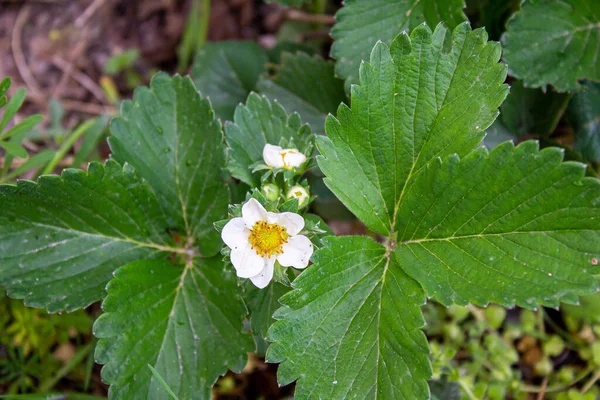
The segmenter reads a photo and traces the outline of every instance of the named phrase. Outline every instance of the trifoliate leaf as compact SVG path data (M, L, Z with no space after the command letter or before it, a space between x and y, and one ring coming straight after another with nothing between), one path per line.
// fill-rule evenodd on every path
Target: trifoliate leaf
M507 129L519 135L532 134L546 135L552 133L556 127L569 103L570 95L549 90L545 92L540 89L525 88L522 81L516 81L511 84L510 92L505 101L501 107L501 113L499 118Z
M256 345L256 352L260 355L264 355L268 348L267 335L267 331L274 321L273 316L274 312L280 307L279 298L291 290L291 287L282 284L277 282L273 282L263 289L259 289L249 281L244 286L244 298L250 314L250 326Z
M210 399L212 386L218 377L226 372L228 368L240 373L246 363L246 352L252 351L253 345L250 335L243 334L242 316L246 313L233 272L225 268L219 256L207 259L188 260L185 266L172 264L165 261L138 261L118 269L113 280L107 285L108 295L103 304L104 313L94 324L94 333L99 339L95 355L97 362L106 364L102 370L102 379L110 385L110 399L168 399L169 395L146 366L151 365L180 399Z
M362 60L368 61L372 48L379 40L389 45L394 38L401 32L413 29L424 21L430 26L436 26L439 22L443 22L452 29L467 18L463 15L464 0L346 0L343 6L336 15L337 23L332 29L331 34L335 40L331 52L332 57L336 59L336 72L341 78L348 79L347 84L358 83L359 79L359 67Z
M260 182L260 173L252 173L252 165L258 162L263 162L263 150L266 144L279 145L285 148L295 148L304 153L310 150L312 138L310 127L302 122L297 113L287 114L283 107L276 101L272 103L265 97L254 93L249 96L245 105L240 105L236 108L234 123L225 125L226 142L229 148L227 167L234 177L254 187L258 186Z
M507 31L502 38L504 49L503 57L508 63L511 74L524 81L526 86L541 87L551 84L560 92L579 89L578 81L585 78L600 81L600 63L598 57L600 50L600 3L596 0L529 0L522 3L521 11L516 13L509 22Z
M232 120L236 106L245 101L249 93L254 89L259 77L264 72L264 65L267 61L267 57L264 51L253 41L220 41L220 42L204 44L197 54L190 73L195 85L199 89L203 96L209 98L217 116L223 120Z
M286 52L282 56L282 65L277 71L277 76L273 79L262 77L257 84L257 90L272 100L278 100L288 112L298 112L304 122L307 122L315 133L324 133L324 125L326 116L330 113L335 114L337 107L346 100L343 81L338 79L334 75L334 64L318 56L310 56L304 53L291 54Z
M175 248L166 231L168 225L154 195L129 166L122 167L112 160L105 164L91 163L88 173L73 169L64 170L61 176L42 176L37 183L22 180L15 185L0 185L0 286L5 287L11 297L24 299L27 305L47 308L49 312L78 309L102 298L107 284L116 268L138 259L167 258L171 252L183 251Z
M536 142L528 141L516 148L510 143L501 144L489 154L483 149L473 152L461 161L455 156L432 163L410 185L398 211L400 222L396 252L400 264L408 274L422 284L427 294L446 305L471 303L482 305L492 302L507 306L517 305L532 308L540 304L557 308L560 300L575 302L578 295L594 293L598 286L593 276L600 271L593 260L600 257L600 181L584 177L585 167L579 163L562 163L562 152L553 147L538 151Z
M351 108L341 105L335 118L331 116L326 121L327 138L319 137L318 144L323 157L318 157L319 165L326 176L325 183L347 207L372 230L386 237L402 224L397 211L410 182L432 159L456 153L463 157L480 143L486 129L494 120L498 113L497 109L506 96L507 86L503 84L507 68L498 62L501 47L496 43L486 43L487 36L484 30L471 31L467 23L456 27L452 36L452 48L448 53L441 50L448 30L439 24L434 33L424 24L412 32L410 38L402 33L392 42L391 49L380 41L373 50L370 62L361 67L361 86L354 86L352 93Z
M589 82L585 82L583 91L575 94L569 104L568 110L567 114L575 132L575 138L574 149L580 151L587 162L600 162L600 83Z
M225 152L220 122L216 119L208 100L201 98L190 79L177 76L171 78L165 74L158 74L152 80L150 88L140 87L135 92L133 100L123 103L120 117L111 122L112 135L109 139L113 158L121 162L128 162L153 188L172 228L178 228L185 237L199 239L199 246L203 256L215 255L222 247L222 242L212 223L223 218L227 215L228 193L221 176L221 170L225 165Z
M286 384L297 379L295 399L321 398L326 399L422 399L430 397L427 381L431 374L427 341L420 328L425 324L419 307L426 301L420 286L405 274L394 259L387 256L385 247L368 238L360 237L325 238L327 245L314 255L314 263L293 282L294 290L281 298L283 306L276 315L277 321L268 332L273 341L267 353L267 361L281 363L278 370L279 384Z

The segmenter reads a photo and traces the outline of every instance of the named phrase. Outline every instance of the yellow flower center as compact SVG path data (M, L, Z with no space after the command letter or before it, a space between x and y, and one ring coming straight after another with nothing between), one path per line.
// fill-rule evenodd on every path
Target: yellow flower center
M252 249L254 249L258 255L264 257L265 255L269 257L283 252L282 246L288 241L289 235L286 231L285 228L277 224L270 224L265 221L258 221L253 226L249 237L249 241Z

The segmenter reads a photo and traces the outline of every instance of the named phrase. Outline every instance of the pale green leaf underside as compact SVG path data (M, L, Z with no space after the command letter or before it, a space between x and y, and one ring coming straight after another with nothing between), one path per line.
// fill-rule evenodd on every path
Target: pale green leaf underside
M457 26L452 35L452 49L446 54L442 49L448 30L439 24L434 33L424 24L412 31L410 38L404 34L398 35L391 47L379 42L373 50L370 62L361 66L361 86L353 86L351 108L341 104L336 117L330 116L326 121L327 138L319 138L318 144L323 157L318 157L319 165L326 176L326 184L349 209L371 229L387 237L399 224L397 209L405 191L405 185L433 159L455 153L462 156L474 149L481 141L485 129L493 122L498 113L497 109L506 96L507 86L503 84L506 74L506 67L498 62L501 47L496 43L488 43L485 31L480 29L473 32L467 23Z
M15 185L0 185L0 285L6 288L11 297L24 298L27 305L46 308L51 311L78 309L102 298L106 285L116 268L141 258L166 258L173 249L167 231L168 225L155 197L148 186L139 179L130 166L123 168L114 161L108 161L105 166L92 162L87 174L81 170L67 169L60 176L42 176L37 184L29 181L20 181Z
M281 362L278 372L279 382L284 385L297 379L295 399L421 399L430 397L427 381L431 374L426 338L420 329L425 324L419 307L426 301L423 292L419 285L405 274L393 258L386 257L386 248L368 238L360 237L325 238L326 246L314 255L314 263L293 282L295 289L280 300L283 306L276 315L277 321L269 331L270 339L275 341L268 350L267 359L271 362Z
M268 60L265 52L254 41L221 41L213 43L205 43L196 55L190 74L196 86L204 97L209 98L217 116L223 120L232 120L234 111L238 104L244 102L249 93L254 89L259 77L263 73L265 64Z
M579 89L578 81L585 78L600 81L600 3L596 0L539 0L537 1L524 1L520 11L508 22L507 31L502 38L504 50L503 56L509 66L511 74L523 80L528 87L544 87L551 83L559 92Z
M229 148L227 166L234 177L252 186L258 186L260 182L260 173L252 173L252 164L263 162L263 149L266 144L289 146L289 142L293 143L293 147L301 151L305 151L312 138L311 131L308 125L303 125L298 113L288 115L285 109L275 100L272 104L266 97L252 93L248 98L246 104L240 104L236 109L233 123L226 123L225 128L226 141Z
M330 113L335 114L340 103L346 101L343 81L338 79L334 75L334 64L318 56L312 56L300 52L295 54L283 53L281 66L277 71L277 76L273 79L262 77L257 84L257 90L272 100L277 100L289 112L298 112L304 122L308 123L315 133L324 133L325 118Z
M380 40L389 45L394 38L401 32L411 30L424 22L431 26L435 26L442 21L451 29L467 19L463 12L464 0L346 0L343 7L336 14L337 23L330 33L335 40L331 52L332 57L337 60L336 71L341 78L348 79L348 83L358 83L359 67L362 60L367 61L374 45Z
M213 222L224 218L227 212L228 194L220 173L225 164L225 152L220 122L215 117L209 101L200 96L190 79L178 76L170 77L165 74L158 74L152 80L150 88L142 87L136 89L133 100L122 103L121 117L114 119L111 126L112 135L109 139L113 158L120 162L128 162L152 186L169 221L170 227L179 229L181 234L198 239L201 252L209 256L217 253L222 245L219 235L213 228Z
M574 149L581 152L586 161L593 162L600 162L600 83L588 82L583 83L584 89L580 92L575 94L569 104L568 113L569 120L573 126L575 133L575 138Z
M483 149L473 152L460 162L455 155L442 162L433 162L411 185L399 210L401 216L396 254L403 269L423 286L427 294L447 305L472 303L483 305L492 302L508 306L518 305L531 308L541 304L557 308L560 300L576 303L578 295L593 293L598 286L592 275L600 272L591 260L600 258L600 181L584 177L585 166L577 163L561 163L563 153L554 147L538 151L536 142L526 142L516 148L510 143L503 144L489 154Z
M240 373L246 363L246 353L254 349L251 337L243 332L242 316L246 313L234 274L226 268L218 255L210 259L198 259L184 267L161 261L139 261L118 269L107 288L108 295L103 304L104 313L94 324L94 334L100 338L95 355L97 362L106 364L102 370L102 379L110 385L110 399L165 399L170 398L162 385L155 379L147 365L152 365L181 400L188 399L210 399L212 386L220 374L224 374L229 368Z

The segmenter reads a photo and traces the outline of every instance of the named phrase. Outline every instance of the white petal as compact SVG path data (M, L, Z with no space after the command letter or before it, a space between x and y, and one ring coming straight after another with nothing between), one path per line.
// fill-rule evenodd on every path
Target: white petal
M294 236L298 234L304 227L304 221L303 217L298 214L289 212L283 212L285 213L278 214L276 223L284 227L290 236Z
M247 228L243 218L232 218L223 228L221 235L222 239L227 246L233 250L236 251L244 250L249 244L248 240L250 232L251 231Z
M298 167L302 165L306 160L306 156L295 149L283 149L284 154L283 159L286 167Z
M284 168L284 161L280 151L284 150L279 146L275 146L270 144L266 144L263 150L263 158L266 164L271 167L278 168Z
M267 263L265 267L261 273L257 275L249 278L254 285L261 289L265 288L273 278L274 269L275 257L265 258Z
M255 223L259 221L267 221L267 211L256 199L252 198L242 206L242 217L245 223L247 228L252 229Z
M299 235L290 238L286 244L282 246L283 253L278 256L277 259L282 266L293 267L297 269L302 269L307 267L313 252L313 246L310 240L305 235Z
M247 278L260 274L264 269L267 263L266 258L259 256L256 251L248 247L246 249L239 251L232 251L230 257L232 263L236 271L238 277Z

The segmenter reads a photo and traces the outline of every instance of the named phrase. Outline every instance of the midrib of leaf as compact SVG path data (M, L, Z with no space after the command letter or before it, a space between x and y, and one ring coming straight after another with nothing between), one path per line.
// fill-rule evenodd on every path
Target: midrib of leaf
M42 227L51 230L60 231L70 233L76 232L80 236L84 236L95 237L105 239L112 241L117 241L129 243L141 247L153 248L162 251L183 254L189 254L187 249L179 247L174 247L157 244L156 243L142 242L136 240L125 236L121 237L102 235L103 234L85 232L80 230L76 230L70 227L68 229L35 222L28 222L32 225ZM56 245L65 240L52 243L47 247L52 247L51 244Z
M186 236L186 244L189 245L190 240L193 242L192 232L191 232L187 216L187 209L185 201L182 195L179 178L179 139L180 133L178 127L178 105L179 103L176 95L173 106L174 120L175 143L174 150L175 154L174 158L175 178L175 184L177 191L177 193L180 203ZM184 271L187 271L187 263L186 267ZM181 275L185 276L185 272ZM196 168L199 166L196 164Z

